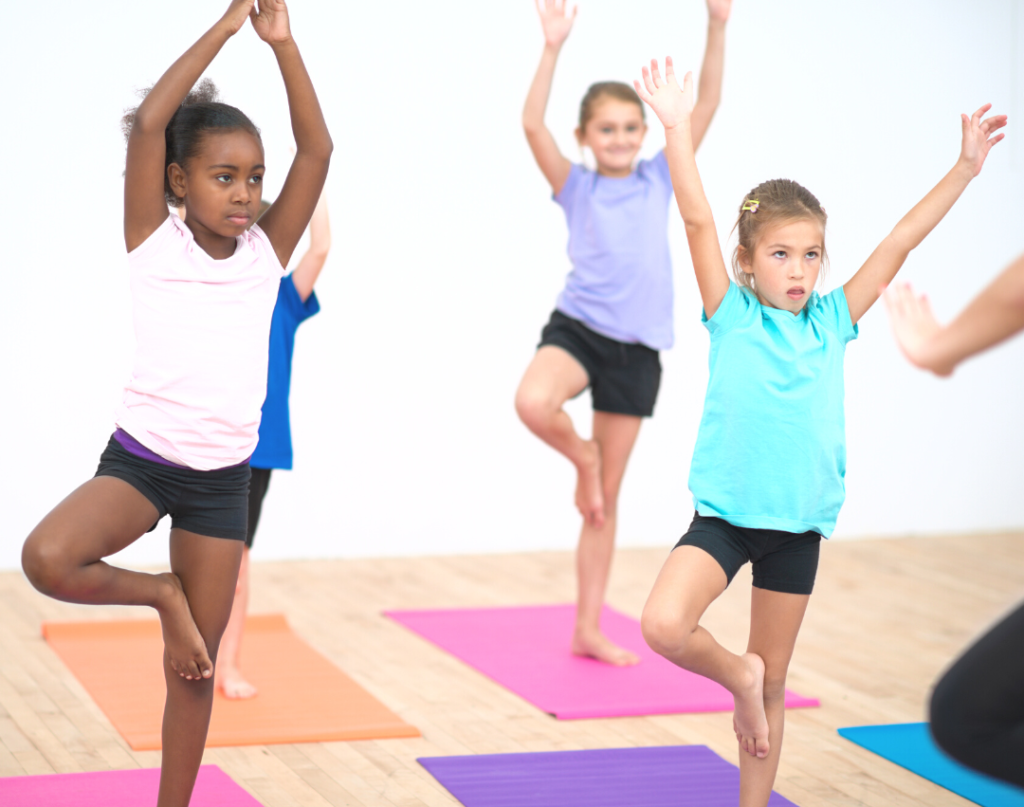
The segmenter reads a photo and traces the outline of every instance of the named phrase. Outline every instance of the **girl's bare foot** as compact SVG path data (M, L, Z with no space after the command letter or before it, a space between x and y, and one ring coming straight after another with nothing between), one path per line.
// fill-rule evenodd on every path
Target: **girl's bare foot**
M189 680L209 679L213 674L213 664L210 658L204 641L193 619L188 602L179 579L173 572L157 575L166 581L168 591L163 601L157 607L161 622L165 651L172 669L180 676Z
M748 667L750 674L749 684L742 691L733 693L735 706L734 719L734 729L742 749L753 756L764 758L769 754L769 728L763 704L764 662L758 654L747 653L740 657Z
M604 506L601 475L601 465L600 448L594 440L585 441L585 448L586 457L583 463L577 466L578 478L576 493L576 506L587 523L597 528L604 527Z
M224 696L230 699L248 699L256 696L258 692L257 688L247 681L242 675L240 670L235 667L229 667L220 662L217 666L215 679L217 687L223 692Z
M639 663L640 659L637 655L616 645L600 632L585 633L578 630L574 635L572 643L572 652L576 655L594 658L602 662L616 666L631 666Z

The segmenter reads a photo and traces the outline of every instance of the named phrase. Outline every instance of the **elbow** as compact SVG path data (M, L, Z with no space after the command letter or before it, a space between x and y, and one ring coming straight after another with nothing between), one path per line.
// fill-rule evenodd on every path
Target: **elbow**
M154 115L148 110L144 102L136 111L132 122L130 136L149 136L156 135L163 136L169 122L158 115Z

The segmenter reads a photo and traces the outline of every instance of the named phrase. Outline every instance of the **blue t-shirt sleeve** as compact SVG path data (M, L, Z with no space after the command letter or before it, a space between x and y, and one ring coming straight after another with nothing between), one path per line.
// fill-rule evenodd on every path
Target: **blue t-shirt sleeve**
M316 314L320 311L320 306L314 290L304 303L294 285L291 273L282 279L279 294L278 305L283 307L281 313L295 326Z
M577 189L586 169L582 165L573 163L565 183L560 191L552 197L557 204L562 207L567 216L571 216L575 199Z
M816 315L823 323L839 336L844 345L858 337L859 333L858 325L853 325L844 290L841 285L825 296L819 298L816 308Z
M756 301L751 294L747 293L735 283L730 281L728 290L711 318L707 317L706 312L702 311L702 322L711 334L713 336L729 329L741 321L748 310L752 300Z

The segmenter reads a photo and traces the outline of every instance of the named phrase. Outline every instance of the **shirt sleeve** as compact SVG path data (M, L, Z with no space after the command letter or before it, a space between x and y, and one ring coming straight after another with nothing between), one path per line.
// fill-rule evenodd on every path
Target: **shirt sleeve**
M553 194L552 197L557 204L562 207L567 215L571 215L573 208L577 189L582 179L585 169L582 165L573 163L565 183L558 194Z
M248 231L252 238L258 245L262 257L269 261L272 268L277 277L283 277L287 270L282 266L272 245L266 233L260 228L258 224L253 224Z
M709 318L703 310L701 320L712 336L726 331L741 321L748 308L753 297L744 291L735 283L730 281L728 289L713 317Z
M283 311L296 326L307 319L320 312L320 306L314 290L304 303L294 284L291 273L282 278L279 296L279 304L283 307Z
M838 335L845 345L859 336L859 328L852 321L843 287L841 286L819 299L817 307L818 316L826 325Z
M129 265L134 261L145 258L148 254L161 251L169 240L179 235L177 225L180 220L176 214L169 212L168 217L140 244L133 250L128 253Z

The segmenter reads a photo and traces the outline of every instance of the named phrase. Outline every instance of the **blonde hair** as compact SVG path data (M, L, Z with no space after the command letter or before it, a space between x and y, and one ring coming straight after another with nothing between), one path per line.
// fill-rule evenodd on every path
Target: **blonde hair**
M799 220L813 220L820 224L822 231L821 278L827 272L828 259L824 241L827 214L816 197L805 188L792 180L784 179L775 179L760 184L749 192L741 205L735 228L739 235L738 243L732 254L732 267L735 280L740 285L756 293L754 275L743 271L739 258L741 248L748 256L752 255L759 240L767 228L783 223Z

